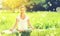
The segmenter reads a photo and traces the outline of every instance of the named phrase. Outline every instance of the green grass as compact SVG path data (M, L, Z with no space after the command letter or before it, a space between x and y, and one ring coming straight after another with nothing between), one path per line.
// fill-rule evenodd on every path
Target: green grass
M28 12L26 13L29 17L32 24L35 28L43 29L45 30L41 31L37 29L33 30L31 34L31 36L60 36L60 30L59 32L60 28L60 12L53 12L43 11L40 11L36 12L31 12L33 13ZM0 32L4 30L9 29L15 24L16 17L17 17L19 13L13 13L7 12L3 12L1 13L0 14ZM3 36L9 36L9 35L5 34L7 35L4 34ZM14 34L12 35L14 36L16 35ZM49 29L52 28L54 29ZM12 36L11 34L10 36L11 36Z

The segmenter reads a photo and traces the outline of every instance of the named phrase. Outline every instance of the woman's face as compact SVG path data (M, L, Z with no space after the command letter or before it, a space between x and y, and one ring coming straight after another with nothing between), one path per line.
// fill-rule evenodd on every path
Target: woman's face
M20 9L21 14L22 13L25 13L26 11L25 5L24 7L23 5Z

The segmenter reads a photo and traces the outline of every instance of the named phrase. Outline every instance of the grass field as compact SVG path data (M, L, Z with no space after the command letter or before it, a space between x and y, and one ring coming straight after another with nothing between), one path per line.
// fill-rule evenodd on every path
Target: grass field
M31 12L33 13L29 12L26 13L29 17L32 24L36 29L32 31L31 36L60 36L60 12L53 12L43 11L40 11L36 12ZM15 20L19 13L13 13L7 12L4 12L0 13L0 32L4 30L9 29L15 24ZM12 35L3 34L5 35L2 36L12 36ZM14 33L13 36L16 36L15 35Z

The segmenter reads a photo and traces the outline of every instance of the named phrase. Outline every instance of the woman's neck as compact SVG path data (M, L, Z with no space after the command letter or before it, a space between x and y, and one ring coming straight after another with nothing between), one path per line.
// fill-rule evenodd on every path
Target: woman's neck
M25 14L21 14L20 16L22 20L23 19L25 18Z

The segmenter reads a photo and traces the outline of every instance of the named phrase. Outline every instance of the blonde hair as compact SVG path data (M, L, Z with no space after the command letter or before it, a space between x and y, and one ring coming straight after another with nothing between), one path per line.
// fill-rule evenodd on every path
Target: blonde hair
M26 12L26 7L23 5L22 4L19 8L19 12L21 13L22 12Z
M26 9L26 8L23 4L20 8L21 9L22 7L25 11Z

